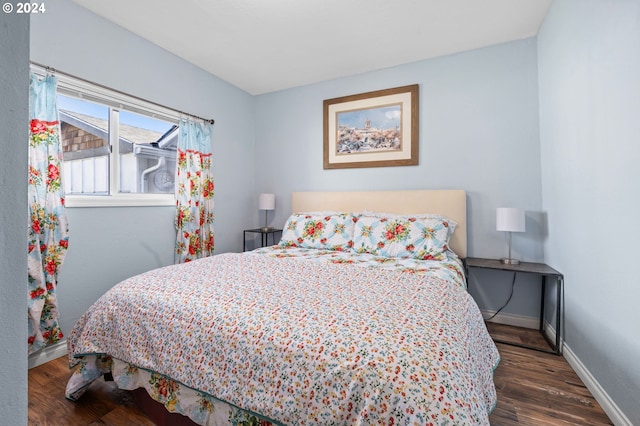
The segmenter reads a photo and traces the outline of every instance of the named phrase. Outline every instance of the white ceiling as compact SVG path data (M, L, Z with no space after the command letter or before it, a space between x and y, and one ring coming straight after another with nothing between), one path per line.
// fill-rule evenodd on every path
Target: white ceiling
M552 0L133 0L72 0L75 2L251 94L261 94L417 61L536 35Z

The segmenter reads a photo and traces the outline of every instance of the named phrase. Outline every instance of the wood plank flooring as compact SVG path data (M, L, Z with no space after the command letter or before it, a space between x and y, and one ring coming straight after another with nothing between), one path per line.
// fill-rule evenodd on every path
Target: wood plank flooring
M79 402L75 403L68 400L64 397L66 383L71 374L68 365L67 357L64 356L29 370L28 389L28 426L71 426L98 425L127 426L132 425L153 426L153 424L143 412L136 407L130 394L117 388L114 382L106 382L101 379L95 381L83 396Z
M612 424L581 381L563 357L499 343L501 362L495 373L495 381L498 397L498 403L490 418L491 424L498 426L523 425L533 426L548 425L608 425ZM133 425L150 426L154 424L136 405L130 393L116 388L113 382L95 381L78 403L65 400L64 393L66 382L70 374L65 356L29 370L29 397L28 424L34 426L72 426L97 425L128 426ZM493 338L510 339L547 348L544 339L535 331L489 323L488 328Z
M493 375L498 397L498 403L490 418L491 424L504 426L515 425L582 425L609 425L613 424L582 382L563 357L555 355L505 344L497 343L501 358L501 362ZM488 323L487 326L493 338L532 346L548 350L549 346L537 330L525 329L496 324Z

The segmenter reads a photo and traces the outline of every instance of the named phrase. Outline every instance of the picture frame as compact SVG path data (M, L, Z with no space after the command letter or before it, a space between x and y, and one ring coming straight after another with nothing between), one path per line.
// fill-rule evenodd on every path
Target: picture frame
M418 140L419 84L411 85L323 100L323 122L324 126L323 155L323 169L329 169L404 166L418 165L419 139Z

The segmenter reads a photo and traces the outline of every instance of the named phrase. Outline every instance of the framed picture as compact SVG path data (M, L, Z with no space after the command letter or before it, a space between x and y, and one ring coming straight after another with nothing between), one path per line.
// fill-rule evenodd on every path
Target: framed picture
M323 160L324 169L376 167L418 165L418 105L419 85L406 86L323 100L324 139Z

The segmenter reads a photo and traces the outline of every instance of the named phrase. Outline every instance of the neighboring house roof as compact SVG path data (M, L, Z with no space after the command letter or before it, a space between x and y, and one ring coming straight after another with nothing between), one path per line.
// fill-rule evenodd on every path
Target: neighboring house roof
M159 157L175 156L175 150L177 146L178 126L174 126L168 131L164 133L125 124L119 124L119 131L120 153L128 153L132 152L136 155ZM94 135L99 138L108 141L108 120L67 110L59 110L60 121L68 124ZM94 149L65 153L67 159L84 158L108 154L108 150L104 147Z

